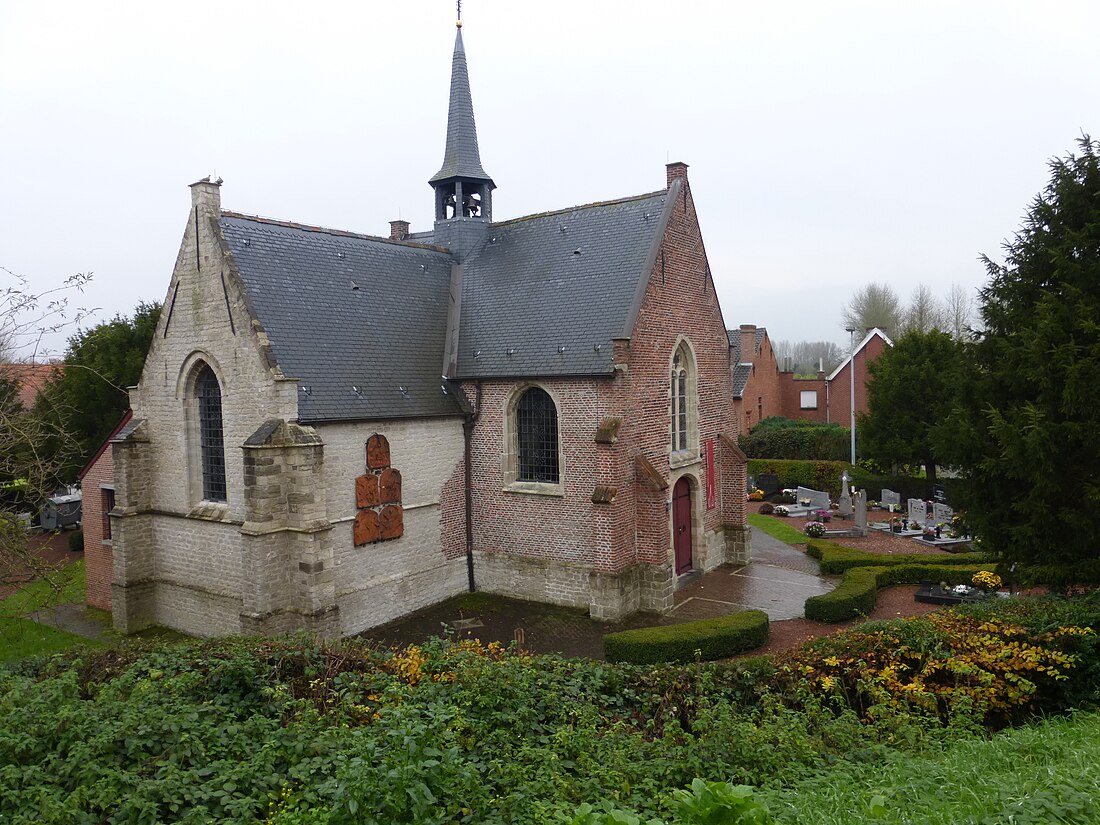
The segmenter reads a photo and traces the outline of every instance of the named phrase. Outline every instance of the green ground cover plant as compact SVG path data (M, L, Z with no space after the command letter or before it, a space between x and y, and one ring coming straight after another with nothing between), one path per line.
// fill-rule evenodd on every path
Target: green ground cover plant
M326 642L304 637L183 642L170 646L141 642L27 660L0 670L0 822L91 822L447 823L570 822L587 803L590 814L614 816L603 803L644 821L691 822L676 791L688 789L697 810L716 810L728 786L754 785L753 799L768 800L846 767L855 771L906 757L928 757L985 736L985 730L1094 701L1100 676L1094 629L1100 625L1100 596L1043 600L1020 607L1010 598L979 610L946 612L956 624L908 620L872 624L812 645L797 655L681 665L629 665L528 655L492 645L440 640L391 652L357 641ZM796 821L770 803L776 821ZM709 797L692 786L697 778L707 784ZM1074 801L1063 795L1051 803L1071 807Z
M806 600L804 610L806 618L822 622L839 622L868 615L875 608L878 588L902 584L916 584L923 580L941 581L951 585L969 584L974 574L983 569L992 569L993 565L952 565L927 562L847 568L839 585L828 593L810 597ZM940 557L933 557L939 563Z
M942 566L961 565L975 566L989 561L988 555L981 553L959 553L946 556L923 554L898 554L890 555L870 552L837 544L829 540L812 540L807 543L806 554L821 561L821 572L825 575L837 575L853 567L933 564Z

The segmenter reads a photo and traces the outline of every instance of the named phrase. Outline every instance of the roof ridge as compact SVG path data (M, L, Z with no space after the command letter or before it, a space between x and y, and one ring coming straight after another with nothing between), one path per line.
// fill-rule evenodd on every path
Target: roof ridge
M388 244L450 254L450 250L440 246L399 240L378 236L306 224L254 215L227 210L222 210L221 216L257 222L262 224L332 235L338 237L343 237L380 242Z
M647 193L568 207L549 211L531 214L514 218L504 221L494 222L491 226L495 228L530 220L584 210L641 200L667 194L667 189L651 191Z

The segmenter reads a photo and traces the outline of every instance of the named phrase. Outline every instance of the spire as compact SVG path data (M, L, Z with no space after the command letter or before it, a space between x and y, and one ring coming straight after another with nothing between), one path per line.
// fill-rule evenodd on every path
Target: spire
M446 179L460 178L486 182L492 187L492 180L482 167L479 153L468 74L461 29L462 21L458 19L452 70L445 155L442 167L428 182L433 185Z

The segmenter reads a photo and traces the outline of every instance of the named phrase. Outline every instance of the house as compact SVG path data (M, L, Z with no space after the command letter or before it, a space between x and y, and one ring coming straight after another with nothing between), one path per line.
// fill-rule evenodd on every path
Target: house
M797 418L827 423L837 423L848 428L851 423L852 372L854 364L855 392L855 410L857 416L867 412L867 385L870 380L869 364L878 358L892 342L886 333L878 328L871 328L846 359L829 374L820 373L816 379L798 379L791 373L780 373L783 416L789 418Z
M85 581L86 601L91 606L107 610L111 610L111 588L113 576L112 523L108 515L115 507L114 461L111 441L129 423L133 413L129 409L78 474L82 493L82 508L81 521L86 574Z
M0 364L0 379L14 382L17 386L19 401L24 410L30 410L34 407L38 397L45 385L62 366L61 362L47 362L43 363L8 363Z
M777 358L766 328L744 323L739 328L727 331L734 366L733 381L733 394L735 415L741 426L741 432L746 432L765 418L784 415L782 401L780 370Z
M480 159L461 27L454 48L444 163L430 179L434 224L424 232L395 220L384 238L234 213L221 208L221 180L195 182L179 253L140 383L130 391L133 415L112 438L115 498L110 518L114 626L127 633L154 623L201 635L280 632L304 628L331 635L355 633L472 588L586 609L594 616L612 620L637 610L666 610L686 575L747 557L744 457L735 445L731 354L699 228L685 163L668 163L662 188L650 193L504 220L493 215L493 181Z

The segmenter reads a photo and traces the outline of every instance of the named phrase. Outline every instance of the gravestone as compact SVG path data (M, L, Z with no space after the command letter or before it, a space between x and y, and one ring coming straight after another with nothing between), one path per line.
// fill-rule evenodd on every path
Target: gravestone
M861 531L861 535L867 535L868 527L867 504L866 490L860 490L855 495L855 518L856 528Z
M908 519L918 525L924 525L927 515L927 511L926 504L923 500L910 498L908 501Z
M881 505L888 506L892 512L895 508L900 511L901 499L900 493L884 488L881 490Z
M853 513L852 497L849 488L849 477L846 472L841 476L842 488L841 495L838 501L838 515L845 518L850 517Z
M946 492L942 485L936 484L933 488L933 499L935 503L946 504Z
M954 512L952 508L944 504L938 503L933 503L933 519L935 524L943 524L947 526L951 525Z
M756 480L757 487L763 492L765 498L769 496L774 495L779 492L779 479L777 475L764 473L759 475Z
M800 506L804 500L809 500L808 507L813 510L818 509L828 510L830 507L830 499L828 493L799 486L796 490L796 500Z

